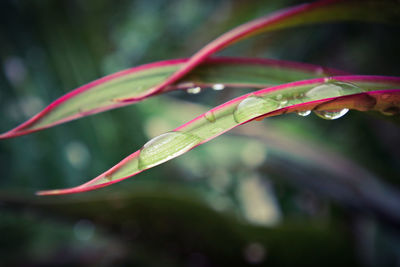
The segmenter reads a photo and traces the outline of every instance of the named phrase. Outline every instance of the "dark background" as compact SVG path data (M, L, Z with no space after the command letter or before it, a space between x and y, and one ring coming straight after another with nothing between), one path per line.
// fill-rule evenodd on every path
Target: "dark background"
M70 196L48 197L33 197L36 190L76 186L96 176L139 148L150 138L174 128L240 92L227 89L221 92L206 91L194 96L179 92L153 98L138 104L75 121L23 137L0 141L0 266L90 265L95 266L229 266L238 265L275 266L311 265L326 266L400 266L400 170L400 133L398 116L386 117L379 114L351 111L340 120L326 121L312 115L304 118L294 115L286 115L242 126L180 157L123 182L97 191ZM239 24L302 1L145 1L68 0L58 1L8 1L0 1L0 130L4 132L29 118L59 96L81 85L108 74L137 65L166 59L188 57L217 36ZM342 23L302 27L254 37L225 50L219 54L285 59L311 63L359 74L399 75L400 45L400 31L398 25L378 25L359 23Z

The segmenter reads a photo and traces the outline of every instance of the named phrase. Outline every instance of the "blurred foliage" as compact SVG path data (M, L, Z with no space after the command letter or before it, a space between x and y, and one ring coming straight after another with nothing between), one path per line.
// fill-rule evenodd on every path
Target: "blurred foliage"
M143 173L132 179L96 192L67 197L41 198L31 197L36 190L68 187L79 184L100 173L143 145L149 138L174 128L201 113L205 108L229 99L243 91L226 90L192 95L177 92L151 99L139 104L83 119L30 135L0 142L0 235L0 261L6 265L92 265L193 266L268 265L396 266L400 261L399 211L400 159L400 132L396 118L387 118L374 114L351 112L338 121L325 121L313 116L302 118L293 115L281 116L241 127L236 134L223 136L172 161ZM121 69L158 60L188 56L220 34L241 23L302 1L157 1L98 0L28 1L8 0L0 2L0 127L3 132L32 116L52 100L78 86ZM362 74L399 75L400 28L394 26L353 23L304 27L249 39L226 50L220 54L266 57L302 61Z

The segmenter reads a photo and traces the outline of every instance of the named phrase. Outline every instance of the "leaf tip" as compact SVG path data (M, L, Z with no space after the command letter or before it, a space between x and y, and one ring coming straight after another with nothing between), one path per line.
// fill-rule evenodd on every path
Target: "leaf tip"
M60 193L60 190L46 190L44 191L39 191L35 192L35 195L39 196L52 195L56 195Z

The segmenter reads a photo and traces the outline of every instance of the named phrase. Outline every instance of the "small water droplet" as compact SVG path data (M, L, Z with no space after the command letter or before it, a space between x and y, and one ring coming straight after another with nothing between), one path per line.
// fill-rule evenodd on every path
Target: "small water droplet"
M187 91L187 93L192 94L197 94L201 92L201 87L191 87L193 88L189 88L185 91Z
M225 88L224 84L214 84L212 87L213 90L223 90Z
M214 123L216 120L215 114L211 111L209 111L205 113L204 116L208 121Z
M240 123L272 111L279 106L279 102L276 101L270 98L264 98L253 96L249 96L241 102L236 108L233 115L236 122Z
M350 110L346 108L344 109L336 110L324 111L322 110L318 111L314 111L315 114L320 117L327 120L332 120L337 119L345 115L345 114Z
M276 101L277 99L278 101L282 99L283 98L282 94L278 94L276 97Z
M192 134L175 131L171 132L165 133L152 139L146 143L140 151L138 168L141 170L149 168L160 164L178 156L190 150L192 147L201 142L200 138Z
M303 117L307 116L311 114L311 110L306 110L304 111L299 111L296 113L300 116L304 116Z

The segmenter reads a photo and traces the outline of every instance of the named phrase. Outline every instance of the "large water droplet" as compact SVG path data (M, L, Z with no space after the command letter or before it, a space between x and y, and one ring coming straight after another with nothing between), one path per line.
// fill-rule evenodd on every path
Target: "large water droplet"
M187 93L192 94L197 94L201 92L201 87L191 87L193 88L189 88L185 91L187 91Z
M190 150L192 147L201 142L200 138L194 135L187 133L174 131L172 132L165 133L152 139L146 143L140 151L138 168L141 170L155 166L167 161L180 155Z
M303 117L307 116L311 114L311 110L306 110L304 111L299 111L296 113L300 116L304 116Z
M329 80L325 83L317 86L309 90L309 91L305 93L305 97L310 98L313 100L335 97L345 95L359 93L363 92L363 90L354 84L332 80Z
M345 115L345 114L350 110L346 108L344 109L336 110L324 111L322 110L318 111L314 111L315 114L320 117L324 119L331 120L337 119Z
M214 84L212 87L213 90L223 90L225 88L224 84Z
M204 116L208 121L214 123L216 120L215 114L211 111L209 111L205 113Z
M242 101L236 108L233 115L236 122L240 123L272 111L279 106L279 102L276 101L270 98L263 98L254 96L250 96Z

